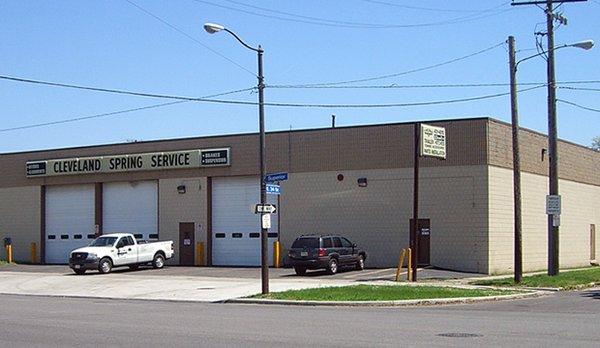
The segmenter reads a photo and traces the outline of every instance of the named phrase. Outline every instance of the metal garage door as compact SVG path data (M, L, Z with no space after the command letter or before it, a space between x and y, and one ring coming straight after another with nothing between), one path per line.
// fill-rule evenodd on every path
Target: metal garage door
M94 216L95 208L95 192L94 185L70 185L66 186L46 186L45 197L45 239L45 259L46 263L55 264L63 264L68 263L68 258L70 251L86 245L94 238L95 226Z
M260 242L260 215L252 213L251 207L260 201L259 177L227 177L225 178L213 178L212 185L212 256L213 265L242 266L260 266L261 253ZM272 227L269 231L269 263L272 264L273 242L277 240L278 227L276 215L272 215ZM276 196L268 195L268 203L276 203Z
M143 181L141 182L129 182L107 183L103 184L103 234L118 232L133 233L139 239L158 239L158 185L156 181Z

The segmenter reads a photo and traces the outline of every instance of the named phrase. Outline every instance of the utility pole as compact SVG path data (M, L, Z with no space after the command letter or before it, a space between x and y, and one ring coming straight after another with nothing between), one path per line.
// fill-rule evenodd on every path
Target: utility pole
M549 162L549 196L558 196L558 162L557 139L556 98L556 91L554 57L554 27L553 23L555 18L553 11L553 3L583 2L588 0L546 0L544 1L536 1L514 2L511 5L517 5L546 4L545 10L547 25L547 51L548 55L547 60L548 120L548 140ZM549 214L548 217L548 275L553 276L559 274L559 219L555 219L555 215ZM555 16L560 20L566 24L566 20L562 16Z
M520 156L519 145L519 126L517 98L517 84L516 79L517 65L515 57L515 40L513 36L508 36L509 54L510 84L511 113L512 135L513 157L513 183L514 188L513 192L514 198L514 279L515 283L521 283L522 279L522 243L521 200Z
M421 124L417 122L414 127L414 164L413 171L414 169L413 188L413 216L412 223L410 227L410 243L411 253L412 279L413 283L417 281L418 244L419 244L418 238L419 234L418 229L418 219L419 215L418 211L419 183L419 163L420 151L419 147L420 139Z

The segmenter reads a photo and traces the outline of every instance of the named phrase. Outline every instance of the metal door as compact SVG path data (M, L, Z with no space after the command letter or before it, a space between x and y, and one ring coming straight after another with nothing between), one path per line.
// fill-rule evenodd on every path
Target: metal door
M430 236L431 232L430 227L430 219L419 219L418 224L417 237L418 241L417 264L420 266L425 266L430 264ZM412 220L411 218L409 227L412 226Z
M194 234L195 230L194 228L195 224L192 222L179 222L179 243L180 265L187 266L193 266L195 263L195 241Z

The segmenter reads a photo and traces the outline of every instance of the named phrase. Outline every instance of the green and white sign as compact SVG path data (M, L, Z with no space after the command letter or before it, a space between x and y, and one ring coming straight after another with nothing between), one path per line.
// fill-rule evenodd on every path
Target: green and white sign
M446 159L446 137L445 128L421 124L420 145L420 156L425 156L436 157Z
M219 148L215 149L202 149L147 153L88 157L60 159L52 159L40 161L31 161L26 163L26 172L28 177L73 175L141 171L209 167L230 165L230 148Z

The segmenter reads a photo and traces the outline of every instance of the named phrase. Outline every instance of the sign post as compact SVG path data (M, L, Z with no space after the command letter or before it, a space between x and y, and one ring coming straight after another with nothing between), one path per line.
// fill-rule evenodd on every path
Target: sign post
M418 232L419 225L418 202L419 192L418 194L419 184L419 159L421 156L434 157L444 160L446 159L446 135L445 128L423 124L415 123L414 136L414 158L413 191L413 217L410 229L410 253L412 272L412 281L417 282L418 254Z

